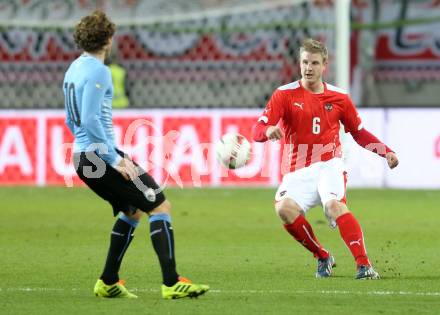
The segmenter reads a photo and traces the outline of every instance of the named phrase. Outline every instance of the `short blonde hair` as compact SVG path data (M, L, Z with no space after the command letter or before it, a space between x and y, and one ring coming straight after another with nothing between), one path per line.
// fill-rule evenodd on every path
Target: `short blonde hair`
M300 47L299 54L299 59L303 51L305 51L311 53L317 53L321 54L324 64L328 59L328 51L326 46L321 42L317 40L315 40L311 38L306 38L302 43Z

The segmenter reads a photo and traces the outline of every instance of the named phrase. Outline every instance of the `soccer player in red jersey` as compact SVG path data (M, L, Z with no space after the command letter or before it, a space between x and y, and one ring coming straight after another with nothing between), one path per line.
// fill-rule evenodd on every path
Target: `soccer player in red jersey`
M318 261L317 278L329 277L335 264L334 258L319 242L305 216L307 210L321 203L332 228L338 226L341 236L355 259L357 267L356 279L378 279L379 275L373 268L366 252L362 230L357 220L346 206L346 174L343 163L339 133L341 123L359 145L384 157L391 169L398 165L398 159L394 152L364 128L360 117L353 103L347 93L341 89L324 82L322 76L327 64L328 54L327 49L321 42L309 38L301 44L299 57L302 79L280 87L274 92L263 113L253 128L253 137L255 141L262 142L269 140L275 141L284 138L285 143L282 162L285 173L275 196L275 209L282 221L287 232L313 254Z

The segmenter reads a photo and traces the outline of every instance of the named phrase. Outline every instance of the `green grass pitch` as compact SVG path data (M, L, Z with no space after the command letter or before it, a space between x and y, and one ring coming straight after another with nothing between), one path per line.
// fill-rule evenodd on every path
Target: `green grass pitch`
M168 189L167 196L173 205L173 223L176 240L176 254L179 273L194 281L209 284L212 290L200 298L169 301L161 299L159 290L161 281L160 270L149 237L147 219L143 220L127 253L120 274L127 282L127 287L140 296L137 300L98 299L92 295L93 286L101 271L107 250L109 235L113 222L110 206L85 188L0 188L0 314L348 314L440 314L440 242L439 231L440 191L356 190L348 191L348 205L358 218L363 228L369 255L382 277L380 281L354 281L355 267L352 257L336 230L329 229L320 208L312 209L307 216L319 239L334 255L338 264L331 279L315 279L315 260L285 232L273 210L274 189Z

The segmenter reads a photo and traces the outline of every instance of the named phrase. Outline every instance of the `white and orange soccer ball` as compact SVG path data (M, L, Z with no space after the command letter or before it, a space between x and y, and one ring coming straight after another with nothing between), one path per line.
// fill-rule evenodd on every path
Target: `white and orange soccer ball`
M236 133L227 133L222 136L220 140L216 145L216 156L219 163L223 166L229 169L236 169L245 166L249 160L251 156L251 146L249 142L243 135Z

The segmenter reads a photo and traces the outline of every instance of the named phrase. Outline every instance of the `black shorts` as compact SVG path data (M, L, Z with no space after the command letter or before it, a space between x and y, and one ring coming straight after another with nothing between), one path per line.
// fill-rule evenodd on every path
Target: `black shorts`
M73 159L76 172L82 181L98 195L112 205L115 217L119 211L125 212L130 211L134 212L137 208L147 213L151 211L165 201L165 196L153 178L143 170L139 178L141 182L138 189L134 181L126 180L121 174L103 160L94 152L74 153ZM124 153L117 150L118 154L123 157Z

